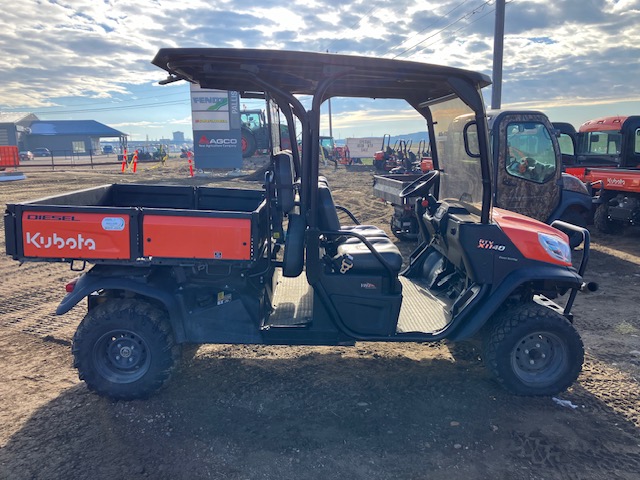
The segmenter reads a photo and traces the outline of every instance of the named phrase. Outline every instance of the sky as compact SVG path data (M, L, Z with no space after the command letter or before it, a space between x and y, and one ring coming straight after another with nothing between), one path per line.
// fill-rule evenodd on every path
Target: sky
M3 14L0 18L0 112L30 112L45 120L95 120L128 134L131 140L169 138L178 130L191 139L191 116L188 83L158 85L167 73L149 63L160 48L213 47L262 48L350 54L402 59L464 68L492 75L495 0L304 0L248 2L244 0L25 0L18 2L0 1ZM602 116L640 114L640 0L506 0L502 108L543 110L552 120L570 122L577 127L586 120ZM390 101L374 102L336 99L332 101L332 134L337 138L394 135L424 130L424 123L405 105ZM322 134L328 134L328 115L323 115ZM491 104L491 86L483 90L487 105ZM250 100L241 103L248 108L259 106Z

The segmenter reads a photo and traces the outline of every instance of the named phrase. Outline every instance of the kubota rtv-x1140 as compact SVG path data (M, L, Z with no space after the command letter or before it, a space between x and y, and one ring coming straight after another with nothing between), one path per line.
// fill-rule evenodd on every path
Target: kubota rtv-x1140
M273 150L263 190L227 189L211 187L115 184L30 202L9 204L5 215L7 252L17 260L86 262L94 265L70 285L56 313L64 314L86 297L88 310L75 335L72 347L75 365L88 388L115 399L142 398L156 391L169 379L184 343L225 343L297 345L353 345L357 342L406 342L483 340L483 361L500 384L515 394L553 395L574 383L583 363L583 345L570 313L577 293L581 288L589 250L588 231L558 222L556 227L583 233L584 254L578 267L573 267L566 233L527 217L493 207L490 138L480 89L490 84L487 76L461 69L387 59L300 52L239 49L161 49L152 62L170 75L163 83L178 81L197 82L201 87L236 91L253 96L261 91L272 108L285 117L291 141L296 138L294 117L302 126L302 152ZM382 229L369 225L340 225L330 186L318 175L321 104L333 96L402 99L424 118L430 139L447 134L454 119L469 113L472 117L460 132L431 150L438 166L404 189L402 196L417 196L424 242L406 259ZM309 107L303 106L297 95L311 96ZM551 300L566 295L563 308Z

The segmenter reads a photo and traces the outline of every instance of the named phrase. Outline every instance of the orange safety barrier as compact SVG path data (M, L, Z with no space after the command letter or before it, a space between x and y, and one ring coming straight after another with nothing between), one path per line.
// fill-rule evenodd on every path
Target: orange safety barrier
M123 162L121 168L121 173L123 173L125 172L128 159L127 156L127 150L125 147L123 150Z
M0 170L4 170L6 168L16 168L20 163L19 159L18 146L0 146Z
M187 151L187 156L189 165L190 175L192 177L194 176L193 159L193 154L190 150L188 153Z

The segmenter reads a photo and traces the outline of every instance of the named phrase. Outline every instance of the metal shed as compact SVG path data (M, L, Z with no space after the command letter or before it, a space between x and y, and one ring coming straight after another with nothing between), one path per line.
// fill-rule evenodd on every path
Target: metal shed
M100 138L118 138L121 144L126 145L127 134L96 121L92 120L38 120L31 123L30 132L26 138L26 147L30 150L38 148L47 148L56 155L85 155L100 153Z

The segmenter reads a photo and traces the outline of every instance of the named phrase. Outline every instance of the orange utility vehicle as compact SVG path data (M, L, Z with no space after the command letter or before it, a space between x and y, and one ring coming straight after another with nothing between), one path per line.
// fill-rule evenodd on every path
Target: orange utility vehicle
M626 225L640 225L640 116L610 116L587 121L581 125L577 133L571 124L561 123L553 123L568 141L563 142L563 160L567 173L573 174L592 187L594 194L594 225L603 233L617 233Z
M163 83L186 81L208 88L239 91L243 95L263 94L274 113L286 117L290 141L296 139L294 116L302 126L302 153L283 150L274 130L270 165L262 190L160 185L110 185L29 202L9 204L5 217L7 253L19 261L66 261L76 269L90 263L94 265L70 283L56 313L64 314L86 297L88 311L73 339L74 366L90 389L114 399L142 398L156 391L167 381L179 359L181 346L187 343L222 343L300 345L352 345L362 341L406 342L483 340L483 360L498 383L517 395L553 395L572 385L581 370L584 351L571 311L577 292L584 287L583 276L589 254L588 231L556 221L556 227L583 234L585 251L579 266L573 267L567 235L563 231L521 215L493 208L489 137L481 91L490 81L485 75L455 68L386 59L302 52L240 49L161 49L152 62L170 75ZM442 151L433 150L435 169L406 187L401 196L416 197L425 241L406 259L382 230L373 226L340 224L330 185L319 174L319 137L321 104L334 96L403 99L426 119L431 139L446 131L456 116L470 114L460 135L449 137ZM296 96L309 95L313 99L307 110ZM564 306L555 305L552 299L566 294Z

